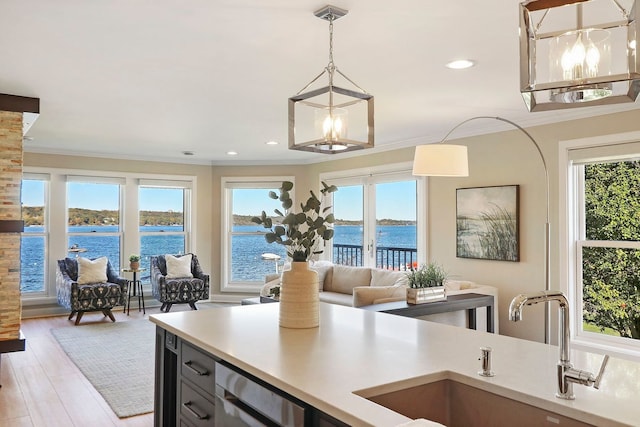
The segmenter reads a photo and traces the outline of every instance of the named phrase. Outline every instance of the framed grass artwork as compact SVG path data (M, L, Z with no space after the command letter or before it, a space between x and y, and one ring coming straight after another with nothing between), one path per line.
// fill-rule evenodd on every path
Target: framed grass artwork
M514 185L485 187L461 188L456 190L456 247L457 257L518 262L519 258L519 185Z

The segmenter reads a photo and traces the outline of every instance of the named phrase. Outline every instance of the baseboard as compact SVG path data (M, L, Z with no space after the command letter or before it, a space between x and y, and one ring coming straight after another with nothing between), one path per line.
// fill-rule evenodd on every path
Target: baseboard
M22 309L22 318L25 319L47 317L67 315L71 312L70 311L56 303L47 303L43 304L31 304L29 305L23 304ZM159 307L162 305L156 299L150 296L145 296L144 301L145 308L152 308ZM132 305L131 309L137 309L137 296L135 301L132 297ZM122 311L122 306L116 307Z

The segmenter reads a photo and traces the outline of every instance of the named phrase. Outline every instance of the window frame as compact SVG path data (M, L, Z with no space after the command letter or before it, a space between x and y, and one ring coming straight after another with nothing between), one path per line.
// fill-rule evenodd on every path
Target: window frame
M114 261L111 260L113 267L120 271L124 266L123 261L124 257L123 253L124 241L124 229L123 225L124 219L124 194L126 181L124 178L97 176L77 175L67 174L66 179L67 186L65 191L66 207L66 245L69 249L69 241L73 236L91 238L114 236L118 236L118 250L119 258L116 266ZM72 209L69 205L69 183L97 184L102 185L118 185L118 230L114 232L108 232L94 233L91 231L77 231L71 232L69 229L69 210ZM73 257L69 252L66 257ZM80 254L76 254L79 256L85 256ZM91 258L90 254L86 256Z
M363 217L364 227L363 242L365 246L375 238L375 196L371 195L366 187L406 180L416 180L416 244L418 264L424 264L428 258L427 247L428 201L428 177L414 176L412 172L413 162L404 162L393 164L324 173L320 174L320 182L324 181L329 185L343 186L356 185L362 185L364 189L363 198ZM324 259L331 259L333 252L333 240L331 240L322 255ZM375 256L367 256L363 255L363 265L375 267L376 260ZM333 205L332 197L328 204Z
M194 252L192 243L193 237L192 229L193 215L193 194L192 183L187 181L160 179L139 179L137 185L137 196L138 196L136 229L138 236L138 249L137 253L141 255L142 239L145 236L159 236L182 235L184 238L184 253ZM140 210L139 197L141 188L174 189L181 189L183 192L183 231L162 231L149 232L141 231L140 222Z
M233 201L232 194L234 189L265 189L280 188L282 181L291 181L294 185L294 191L291 195L293 202L293 206L296 206L295 195L295 176L257 176L255 177L221 177L221 193L222 197L221 206L221 257L222 261L221 266L221 284L220 291L223 293L241 293L248 292L253 293L258 292L265 282L261 281L231 281L232 267L232 242L233 236L240 235L253 235L256 233L238 232L233 232Z
M21 234L21 238L43 237L44 241L44 260L43 273L44 283L41 291L24 293L26 292L21 292L21 297L28 300L33 299L47 297L50 295L51 291L47 285L47 279L49 276L49 263L47 262L49 253L49 215L50 175L47 173L37 173L23 172L23 174L21 182L26 180L39 181L43 181L44 185L43 227L45 231L36 233L23 231ZM22 263L21 265L21 278L22 276ZM55 292L55 286L53 290Z
M588 161L607 162L637 159L639 153L640 131L602 136L561 141L558 148L559 184L559 278L560 288L568 297L571 315L570 323L572 344L577 348L588 351L607 352L618 356L640 360L640 340L636 343L627 339L582 330L582 311L583 307L582 290L582 249L586 247L603 247L640 249L640 242L622 241L598 241L586 240L585 231L584 188L584 163ZM571 151L589 148L595 149L593 157L584 156L585 160L577 161L572 160Z
M171 182L181 182L191 187L189 218L184 220L189 223L189 246L185 251L192 251L195 247L197 201L197 177L190 175L172 175L157 173L137 173L95 170L89 171L80 169L25 166L23 170L23 176L47 176L49 180L45 202L45 212L47 224L47 233L45 267L45 292L34 295L22 294L21 299L24 307L39 306L46 306L57 303L56 284L57 260L68 256L68 232L67 178L73 176L75 180L81 177L88 177L92 180L101 180L105 182L121 181L120 196L120 230L121 234L120 267L124 268L128 263L128 254L140 252L138 208L138 189L141 182L151 181L164 183ZM33 308L44 313L50 312Z

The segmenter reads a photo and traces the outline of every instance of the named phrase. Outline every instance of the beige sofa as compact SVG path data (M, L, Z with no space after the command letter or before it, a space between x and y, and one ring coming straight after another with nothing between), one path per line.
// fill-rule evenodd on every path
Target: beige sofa
M324 302L356 307L395 301L401 301L406 300L406 288L409 283L405 272L363 267L336 265L328 261L317 261L309 267L318 272L319 280L319 299ZM452 295L468 293L476 293L493 295L495 299L494 321L496 333L498 329L498 318L497 314L498 300L498 293L497 288L468 281L448 280L445 284L448 295ZM432 320L458 326L465 326L466 318L463 312L458 313L445 313L438 315L423 316L427 320ZM261 290L261 296L268 296L271 288L281 284L281 274L271 274L266 276L264 285ZM478 329L483 330L486 318L483 314L485 309L481 308L478 312Z

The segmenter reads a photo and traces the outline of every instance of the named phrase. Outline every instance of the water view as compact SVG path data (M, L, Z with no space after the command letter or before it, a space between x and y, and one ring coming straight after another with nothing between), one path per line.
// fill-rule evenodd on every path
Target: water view
M280 265L286 257L285 248L280 245L267 243L262 234L234 235L232 242L232 258L231 277L232 281L262 281L265 275L276 271L274 261L262 259L262 253L274 253L281 257ZM88 250L79 255L90 258L106 256L116 269L120 270L120 237L108 233L118 233L118 226L69 226L69 233L84 233L69 236L68 247L75 245ZM22 240L21 253L22 267L21 288L22 292L41 292L44 288L44 237L36 235L44 230L41 226L26 227ZM184 252L184 235L161 234L141 235L141 265L148 269L150 256L169 253L176 254ZM416 249L416 225L411 225L377 226L377 246ZM357 225L340 225L335 227L334 245L355 245L362 246L362 227ZM140 232L182 232L182 226L142 226ZM234 225L234 231L256 231L255 225ZM143 281L148 281L149 271L143 273ZM67 256L76 256L70 252Z

